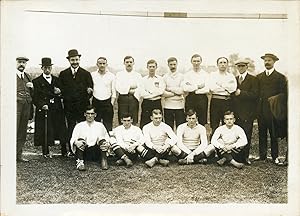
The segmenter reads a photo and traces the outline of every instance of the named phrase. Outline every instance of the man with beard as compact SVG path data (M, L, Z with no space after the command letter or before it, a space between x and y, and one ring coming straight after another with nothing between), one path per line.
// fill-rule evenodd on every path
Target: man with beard
M253 126L253 122L256 117L256 112L258 93L258 82L256 77L248 73L247 68L248 70L248 60L244 59L239 59L235 64L240 75L236 77L237 81L237 90L232 94L233 110L235 114L236 118L236 124L243 128L246 134L248 142L243 151L243 158L242 162L248 165L252 164L249 159L249 154L251 143L251 139Z
M61 89L64 101L64 105L65 113L67 121L68 129L67 136L67 140L71 140L70 139L72 135L72 132L76 124L80 122L85 120L84 114L85 108L89 103L89 99L93 91L93 81L90 73L84 69L79 66L80 58L81 56L76 49L69 50L67 58L69 62L71 67L68 68L63 71L61 71L59 76L59 80L61 84ZM70 144L69 147L69 151L68 156L71 156L72 154L70 151Z
M272 113L270 107L269 99L270 97L282 94L287 94L287 82L286 77L282 74L275 70L274 65L279 59L275 54L268 53L261 57L264 61L264 63L266 70L257 76L259 84L259 90L258 113L259 139L259 158L256 160L265 160L267 157L267 132L269 131L270 136L271 140L271 153L272 159L275 164L279 164L280 162L278 158L278 143L277 138L275 133L276 129L272 123Z
M137 90L141 82L142 76L137 72L133 70L134 60L135 59L131 56L125 56L124 60L125 70L121 71L116 74L116 89L119 94L118 99L118 116L119 124L121 124L121 118L122 114L127 113L131 113L133 117L133 124L136 125L138 121L139 100L139 96L137 96Z
M35 125L34 142L35 146L42 146L42 153L44 158L52 158L48 147L54 145L54 140L59 140L61 145L61 151L62 155L66 155L66 141L65 137L66 129L64 116L62 104L61 99L61 94L60 85L57 77L51 75L52 67L51 58L44 57L42 60L41 68L43 72L41 75L33 80L34 90L33 98L33 102L36 106L35 115ZM47 130L47 141L46 143L45 136L45 130ZM45 122L47 119L47 128L45 128ZM47 114L47 117L44 115Z
M16 74L17 96L16 94L17 100L17 149L16 158L18 162L28 162L28 160L22 157L22 149L26 140L27 131L27 127L28 121L30 117L30 112L32 104L32 95L31 97L33 86L30 76L26 73L24 72L27 62L29 59L26 57L17 57L16 60L16 67L17 69Z

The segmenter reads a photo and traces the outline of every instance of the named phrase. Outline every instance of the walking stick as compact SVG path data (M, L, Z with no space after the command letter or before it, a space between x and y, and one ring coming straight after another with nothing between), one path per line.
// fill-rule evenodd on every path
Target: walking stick
M48 135L47 131L48 127L47 123L48 113L48 109L45 109L45 134L44 139L45 137L44 143L44 147L45 151L48 150Z

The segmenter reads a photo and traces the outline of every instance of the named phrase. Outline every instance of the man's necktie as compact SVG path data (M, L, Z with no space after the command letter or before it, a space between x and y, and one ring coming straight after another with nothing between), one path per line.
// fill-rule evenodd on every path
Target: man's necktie
M268 70L267 72L266 70L266 75L269 76L270 75Z
M75 69L73 72L73 77L75 80L76 74L77 73Z
M23 74L21 74L21 79L24 80Z
M243 79L243 77L241 76L239 76L239 81L238 79L240 85L241 83L242 85Z
M52 77L50 76L46 76L46 79L50 79Z

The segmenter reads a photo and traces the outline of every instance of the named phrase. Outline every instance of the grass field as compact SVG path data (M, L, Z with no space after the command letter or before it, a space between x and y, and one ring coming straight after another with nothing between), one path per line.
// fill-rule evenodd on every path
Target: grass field
M40 154L41 150L32 145L32 135L29 135L26 143L25 152L27 158L32 160L28 163L17 163L17 204L26 204L82 203L86 204L115 203L196 203L287 203L287 167L278 167L270 161L264 162L255 162L250 166L246 166L241 171L230 166L220 167L215 164L180 166L174 161L167 167L156 166L151 169L147 168L141 161L130 168L120 167L114 165L115 158L109 158L110 169L103 171L97 163L87 163L88 171L80 172L75 169L75 159L63 158L58 155L49 160L42 159ZM258 154L257 129L255 125L251 153L254 157ZM287 144L285 140L279 141L280 156L284 156ZM53 153L59 153L58 146L54 146Z

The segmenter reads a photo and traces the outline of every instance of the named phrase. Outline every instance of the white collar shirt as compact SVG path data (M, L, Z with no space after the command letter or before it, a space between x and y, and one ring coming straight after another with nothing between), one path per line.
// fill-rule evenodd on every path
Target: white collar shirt
M239 80L241 76L243 81L244 81L248 73L247 71L245 72L244 73L239 75Z
M45 80L50 84L51 84L52 80L52 76L49 74L50 75L46 75L43 73L42 75Z
M106 129L104 125L100 122L95 121L90 124L85 121L84 121L77 124L74 129L72 135L70 142L71 148L74 153L75 153L76 148L75 147L74 142L80 138L84 139L89 147L96 145L100 140L105 139L108 143L110 139Z
M73 68L72 66L71 68L71 69L73 76L76 72L77 73L79 67Z
M210 74L210 90L212 93L212 94L228 96L229 95L235 91L236 91L237 87L237 82L235 77L232 73L228 72L222 73L218 72L214 72Z
M25 78L24 75L25 77L24 71L22 72L18 70L16 72L18 77L19 77L21 80L23 75L23 80Z
M161 99L161 95L162 95L165 89L165 84L161 76L157 75L151 77L148 75L147 75L142 78L142 79L140 91L140 94L144 99L155 100Z
M116 90L119 94L124 95L129 94L130 88L135 89L139 88L141 81L142 77L141 74L133 70L130 73L124 70L119 72L116 75L116 82L115 84ZM139 98L136 94L135 96L139 101Z
M115 79L115 75L112 73L108 71L107 71L103 74L99 73L98 69L97 71L92 72L91 75L93 80L94 86L93 96L98 100L106 100L110 98L116 98Z
M267 76L270 76L273 72L275 70L274 66L272 69L268 70L266 69L265 71Z
M195 71L192 69L191 69L184 74L183 89L186 92L195 92L195 94L207 94L209 91L209 87L208 83L209 79L209 73L208 73L205 71L200 69L200 71ZM204 87L202 88L198 88L199 85L204 85Z
M145 141L144 138L143 134L140 128L136 126L132 125L127 129L122 125L118 126L114 129L114 134L118 145L119 145L123 148L129 147L130 145L134 143L138 143L140 145L144 144Z

